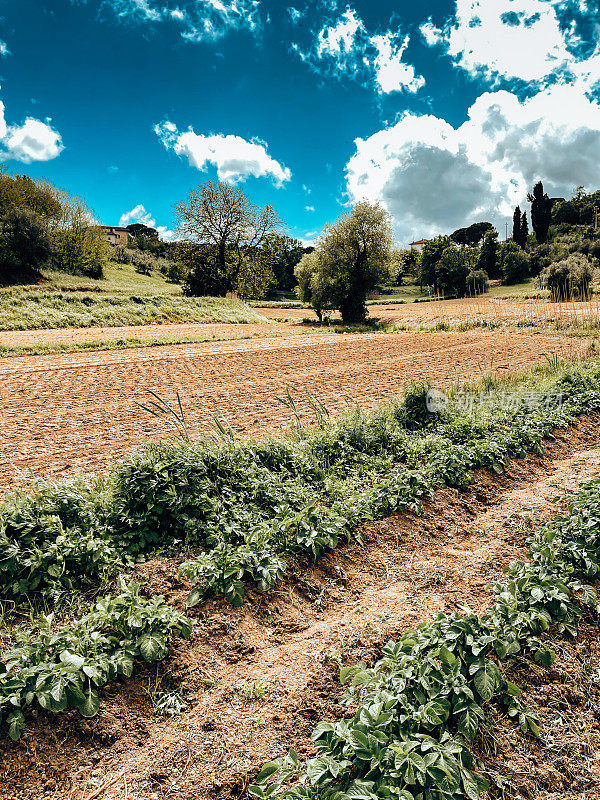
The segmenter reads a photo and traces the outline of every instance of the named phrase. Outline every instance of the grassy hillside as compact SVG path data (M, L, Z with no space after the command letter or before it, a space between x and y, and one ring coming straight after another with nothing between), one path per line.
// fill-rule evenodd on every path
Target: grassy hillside
M85 327L103 327L180 322L226 322L235 323L266 322L265 318L239 300L219 298L189 298L183 296L179 285L169 283L157 275L146 276L138 274L131 265L110 264L103 280L97 280L56 272L46 272L42 283L32 286L23 286L0 289L0 330L22 330L42 328Z
M36 288L50 290L62 289L70 291L81 290L111 293L123 293L141 295L181 295L181 285L167 282L163 276L157 273L148 276L137 273L133 264L120 264L111 262L106 266L104 278L99 280L77 275L72 275L64 272L49 270L43 271L44 283L39 284Z

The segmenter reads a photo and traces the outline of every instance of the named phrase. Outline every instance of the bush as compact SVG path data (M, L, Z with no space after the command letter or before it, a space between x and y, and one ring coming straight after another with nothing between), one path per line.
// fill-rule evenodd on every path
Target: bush
M483 270L479 269L470 272L467 276L466 281L467 293L470 295L476 295L486 293L489 288L489 281L488 274Z
M540 275L540 285L550 290L552 299L556 301L564 301L574 299L588 299L590 295L590 288L594 271L594 266L588 257L581 253L573 253L563 260L552 263L545 268Z

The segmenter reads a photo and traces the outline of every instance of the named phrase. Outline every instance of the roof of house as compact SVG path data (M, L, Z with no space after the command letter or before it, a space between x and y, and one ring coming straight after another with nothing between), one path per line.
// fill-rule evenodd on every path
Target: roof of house
M411 242L410 244L409 242L409 246L412 245L424 244L428 241L426 239L422 239L420 240Z
M113 226L101 225L100 227L104 230L108 232L124 232L129 233L125 227L117 226Z

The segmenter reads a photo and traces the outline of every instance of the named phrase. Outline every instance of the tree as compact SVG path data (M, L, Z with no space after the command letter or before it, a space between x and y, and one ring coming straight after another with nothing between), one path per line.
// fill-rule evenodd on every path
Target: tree
M351 212L325 228L317 243L315 252L304 256L296 271L301 297L306 298L320 317L324 309L335 308L339 310L345 323L363 322L367 316L366 295L388 276L392 247L392 234L389 214L379 205L364 201L355 205Z
M419 258L419 279L421 287L428 286L437 296L442 290L439 281L438 267L442 254L447 247L451 245L451 238L440 236L425 242Z
M39 269L45 265L51 253L51 242L46 223L42 216L29 208L19 207L12 207L3 215L0 254L0 275L4 280L12 283L39 276Z
M61 205L53 186L43 181L37 182L25 175L11 175L7 173L4 166L0 164L0 217L3 217L11 208L25 208L37 213L40 217L48 219L58 219L61 214Z
M458 229L449 236L455 243L464 246L475 247L480 243L486 234L494 229L492 224L488 222L478 222L467 227Z
M51 225L52 247L52 263L54 268L74 274L82 274L97 279L102 277L104 268L108 262L110 250L99 227L95 222L91 210L81 198L71 196L64 192L56 190L56 196L61 205L61 216Z
M527 216L526 212L523 212L521 220L521 245L523 248L526 246L529 233L529 228L528 223Z
M593 264L587 256L581 253L573 253L563 260L553 262L546 267L540 275L540 283L542 287L550 290L552 301L569 301L575 298L588 299L590 295L590 287L593 275Z
M236 291L242 296L255 296L254 292L264 292L273 279L272 264L273 255L269 241L281 231L281 220L269 204L260 209L250 202L241 188L224 183L209 181L189 192L188 202L177 203L178 230L188 242L209 246L214 250L214 261L206 260L204 266L214 263L216 276L221 282L218 294L223 295L230 291ZM260 249L263 257L257 256Z
M223 287L227 282L227 275L220 272L215 249L208 245L188 241L179 243L179 262L183 265L186 276L183 285L183 293L188 296L219 296L223 294Z
M526 253L514 242L510 241L503 244L500 251L500 261L504 282L509 285L513 285L523 281L530 275L530 262Z
M295 275L297 282L297 290L300 300L313 308L320 322L323 320L323 311L334 309L332 295L328 291L323 279L323 273L321 269L319 252L314 248L311 252L305 253L295 269Z
M522 214L519 206L517 205L514 211L513 218L513 225L512 238L515 243L521 246L521 226Z
M498 236L498 232L494 230L488 232L484 238L479 254L477 265L477 269L485 271L490 278L499 278L501 274L499 267L498 253L499 249Z
M526 212L521 213L520 206L516 206L513 216L513 232L512 239L521 249L526 247L529 231Z
M532 224L538 243L544 243L547 238L552 216L552 210L554 202L544 191L543 185L540 180L535 186L533 190L533 194L528 194L528 199L531 204L531 218Z
M126 226L126 229L133 238L139 237L146 240L158 240L158 231L154 228L141 223L133 223Z
M271 246L273 251L273 264L272 266L275 279L276 288L281 291L288 292L293 290L297 283L294 272L295 268L307 250L299 240L285 235L272 236Z
M467 277L469 270L467 258L464 252L456 249L454 246L449 246L442 252L440 260L437 267L437 284L440 291L446 295L454 295L460 297L465 296L467 287Z

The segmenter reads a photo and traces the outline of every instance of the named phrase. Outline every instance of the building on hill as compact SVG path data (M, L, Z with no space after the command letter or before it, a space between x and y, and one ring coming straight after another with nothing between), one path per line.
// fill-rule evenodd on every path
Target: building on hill
M415 251L419 253L422 251L427 241L426 239L422 239L420 240L411 242L409 245L411 251Z
M130 240L130 233L126 228L117 226L110 226L100 225L100 229L106 240L110 244L116 246L116 245L127 246Z

